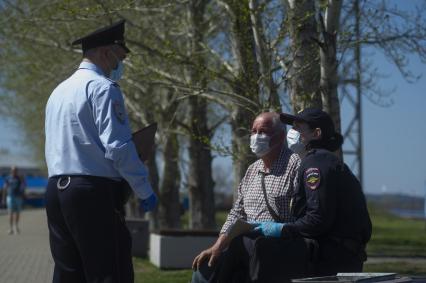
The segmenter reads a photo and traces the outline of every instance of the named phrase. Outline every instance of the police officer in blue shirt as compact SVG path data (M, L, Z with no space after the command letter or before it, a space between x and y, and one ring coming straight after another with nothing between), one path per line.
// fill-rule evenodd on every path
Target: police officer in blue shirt
M139 198L145 211L151 211L156 205L158 200L149 183L147 169L139 158L132 137L122 94L117 82L123 73L123 60L130 51L126 46L124 40L124 20L103 28L73 42L82 45L83 59L79 67L71 76L56 87L49 98L46 107L45 134L45 153L49 176L46 195L46 204L51 250L55 264L53 282L133 282L133 269L131 255L131 237L125 225L122 212L126 183L130 186Z

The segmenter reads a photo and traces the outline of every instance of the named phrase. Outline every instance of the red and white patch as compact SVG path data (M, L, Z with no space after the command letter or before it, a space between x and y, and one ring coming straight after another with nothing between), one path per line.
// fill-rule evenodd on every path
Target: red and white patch
M312 190L316 190L319 186L321 179L320 172L319 168L310 168L306 170L304 174L304 180L305 186Z

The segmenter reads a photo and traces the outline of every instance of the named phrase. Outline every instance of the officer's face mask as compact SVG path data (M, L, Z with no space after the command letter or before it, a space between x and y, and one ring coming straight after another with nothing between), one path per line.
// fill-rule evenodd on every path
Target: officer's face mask
M287 134L287 142L289 149L290 149L294 152L300 155L303 155L305 152L305 145L301 142L300 133L297 131L293 129L290 129Z
M111 80L117 81L121 79L124 72L124 65L122 61L119 61L116 68L111 71L110 76L109 76Z
M118 59L118 58L115 54L115 53L111 51L111 52L114 56L117 61L117 65L115 69L111 69L113 70L110 72L109 78L115 81L117 81L121 79L124 72L124 65L122 61Z
M250 136L250 147L253 153L258 157L262 157L271 151L272 147L270 147L270 142L272 137L265 134L264 133L260 134L257 133Z

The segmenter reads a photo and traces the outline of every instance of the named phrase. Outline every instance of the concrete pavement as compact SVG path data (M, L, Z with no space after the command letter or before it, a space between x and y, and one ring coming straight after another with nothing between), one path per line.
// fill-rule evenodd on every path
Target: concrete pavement
M53 260L51 256L48 239L48 231L45 210L40 209L36 210L24 210L21 215L20 227L21 233L18 235L7 235L9 227L7 214L3 210L0 214L0 283L46 283L51 282L53 271Z

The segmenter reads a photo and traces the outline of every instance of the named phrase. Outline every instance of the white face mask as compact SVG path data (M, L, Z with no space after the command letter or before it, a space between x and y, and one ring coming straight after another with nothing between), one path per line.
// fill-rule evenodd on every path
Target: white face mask
M252 134L250 138L250 147L252 151L257 157L261 157L267 154L271 149L270 145L269 145L271 138L271 137L265 134Z
M300 155L303 155L305 151L305 147L301 141L300 138L300 133L297 131L293 129L290 129L287 134L287 142L289 149L290 149L294 152Z

